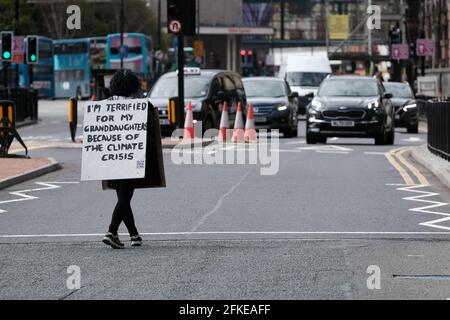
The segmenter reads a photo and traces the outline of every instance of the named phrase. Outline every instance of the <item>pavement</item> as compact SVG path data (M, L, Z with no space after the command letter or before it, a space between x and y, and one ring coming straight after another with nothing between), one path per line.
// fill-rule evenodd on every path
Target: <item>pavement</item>
M59 163L53 159L48 157L38 157L30 159L20 158L0 158L0 168L3 168L0 172L0 190L38 177L60 169Z
M415 160L425 167L430 171L437 177L441 180L440 181L450 189L450 163L442 158L435 155L428 150L427 145L422 145L422 146L414 148L411 153Z
M144 247L132 249L125 229L121 226L120 235L126 246L125 250L112 250L101 243L116 202L114 191L102 191L101 182L80 182L81 148L37 148L30 151L32 157L53 157L63 169L42 177L18 184L0 191L0 299L313 299L450 299L450 191L433 173L413 158L411 150L426 143L426 134L409 134L398 128L395 146L375 146L372 139L330 139L326 145L307 146L304 135L305 123L300 121L298 138L280 140L276 149L279 156L279 170L274 176L261 175L265 163L236 165L175 163L173 150L164 149L167 189L136 190L132 205L137 225L144 239ZM42 108L43 120L38 126L22 129L23 135L43 144L47 135L62 140L67 138L68 128L56 104ZM66 285L71 265L80 269L81 289L69 289ZM379 286L370 286L373 273L379 274ZM225 145L218 151L237 150L242 147Z

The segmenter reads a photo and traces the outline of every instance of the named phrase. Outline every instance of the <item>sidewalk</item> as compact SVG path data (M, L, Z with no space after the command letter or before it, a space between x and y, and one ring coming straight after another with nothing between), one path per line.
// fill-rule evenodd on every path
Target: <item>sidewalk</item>
M428 149L426 145L421 146L413 149L411 153L412 157L422 165L434 174L440 181L450 189L450 162L447 161L431 153Z
M61 168L58 162L51 158L36 158L28 159L6 158L0 158L0 190L22 182L36 178L43 175L60 169Z

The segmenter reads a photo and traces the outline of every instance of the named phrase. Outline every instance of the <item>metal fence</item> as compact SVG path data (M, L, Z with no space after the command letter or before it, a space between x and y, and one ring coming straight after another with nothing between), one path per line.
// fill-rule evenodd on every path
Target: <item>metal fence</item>
M16 110L16 122L20 123L26 120L38 120L38 91L33 89L23 88L0 88L0 100L9 100L15 102Z
M431 152L449 161L450 161L450 102L429 102L427 105L428 129L428 147Z

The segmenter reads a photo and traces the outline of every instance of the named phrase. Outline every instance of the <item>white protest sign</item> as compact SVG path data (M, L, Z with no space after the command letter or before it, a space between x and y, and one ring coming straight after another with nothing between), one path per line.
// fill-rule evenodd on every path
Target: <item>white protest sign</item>
M147 134L148 99L134 99L132 100L121 100L94 102L88 102L84 104L85 109L83 131L82 172L81 181L104 180L137 179L145 177Z

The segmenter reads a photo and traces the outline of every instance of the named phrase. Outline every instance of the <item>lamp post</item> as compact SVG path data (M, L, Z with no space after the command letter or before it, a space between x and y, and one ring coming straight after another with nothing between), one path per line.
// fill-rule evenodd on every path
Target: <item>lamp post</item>
M123 69L124 65L124 60L123 62L124 56L123 48L124 46L124 0L121 0L120 25L120 68Z

